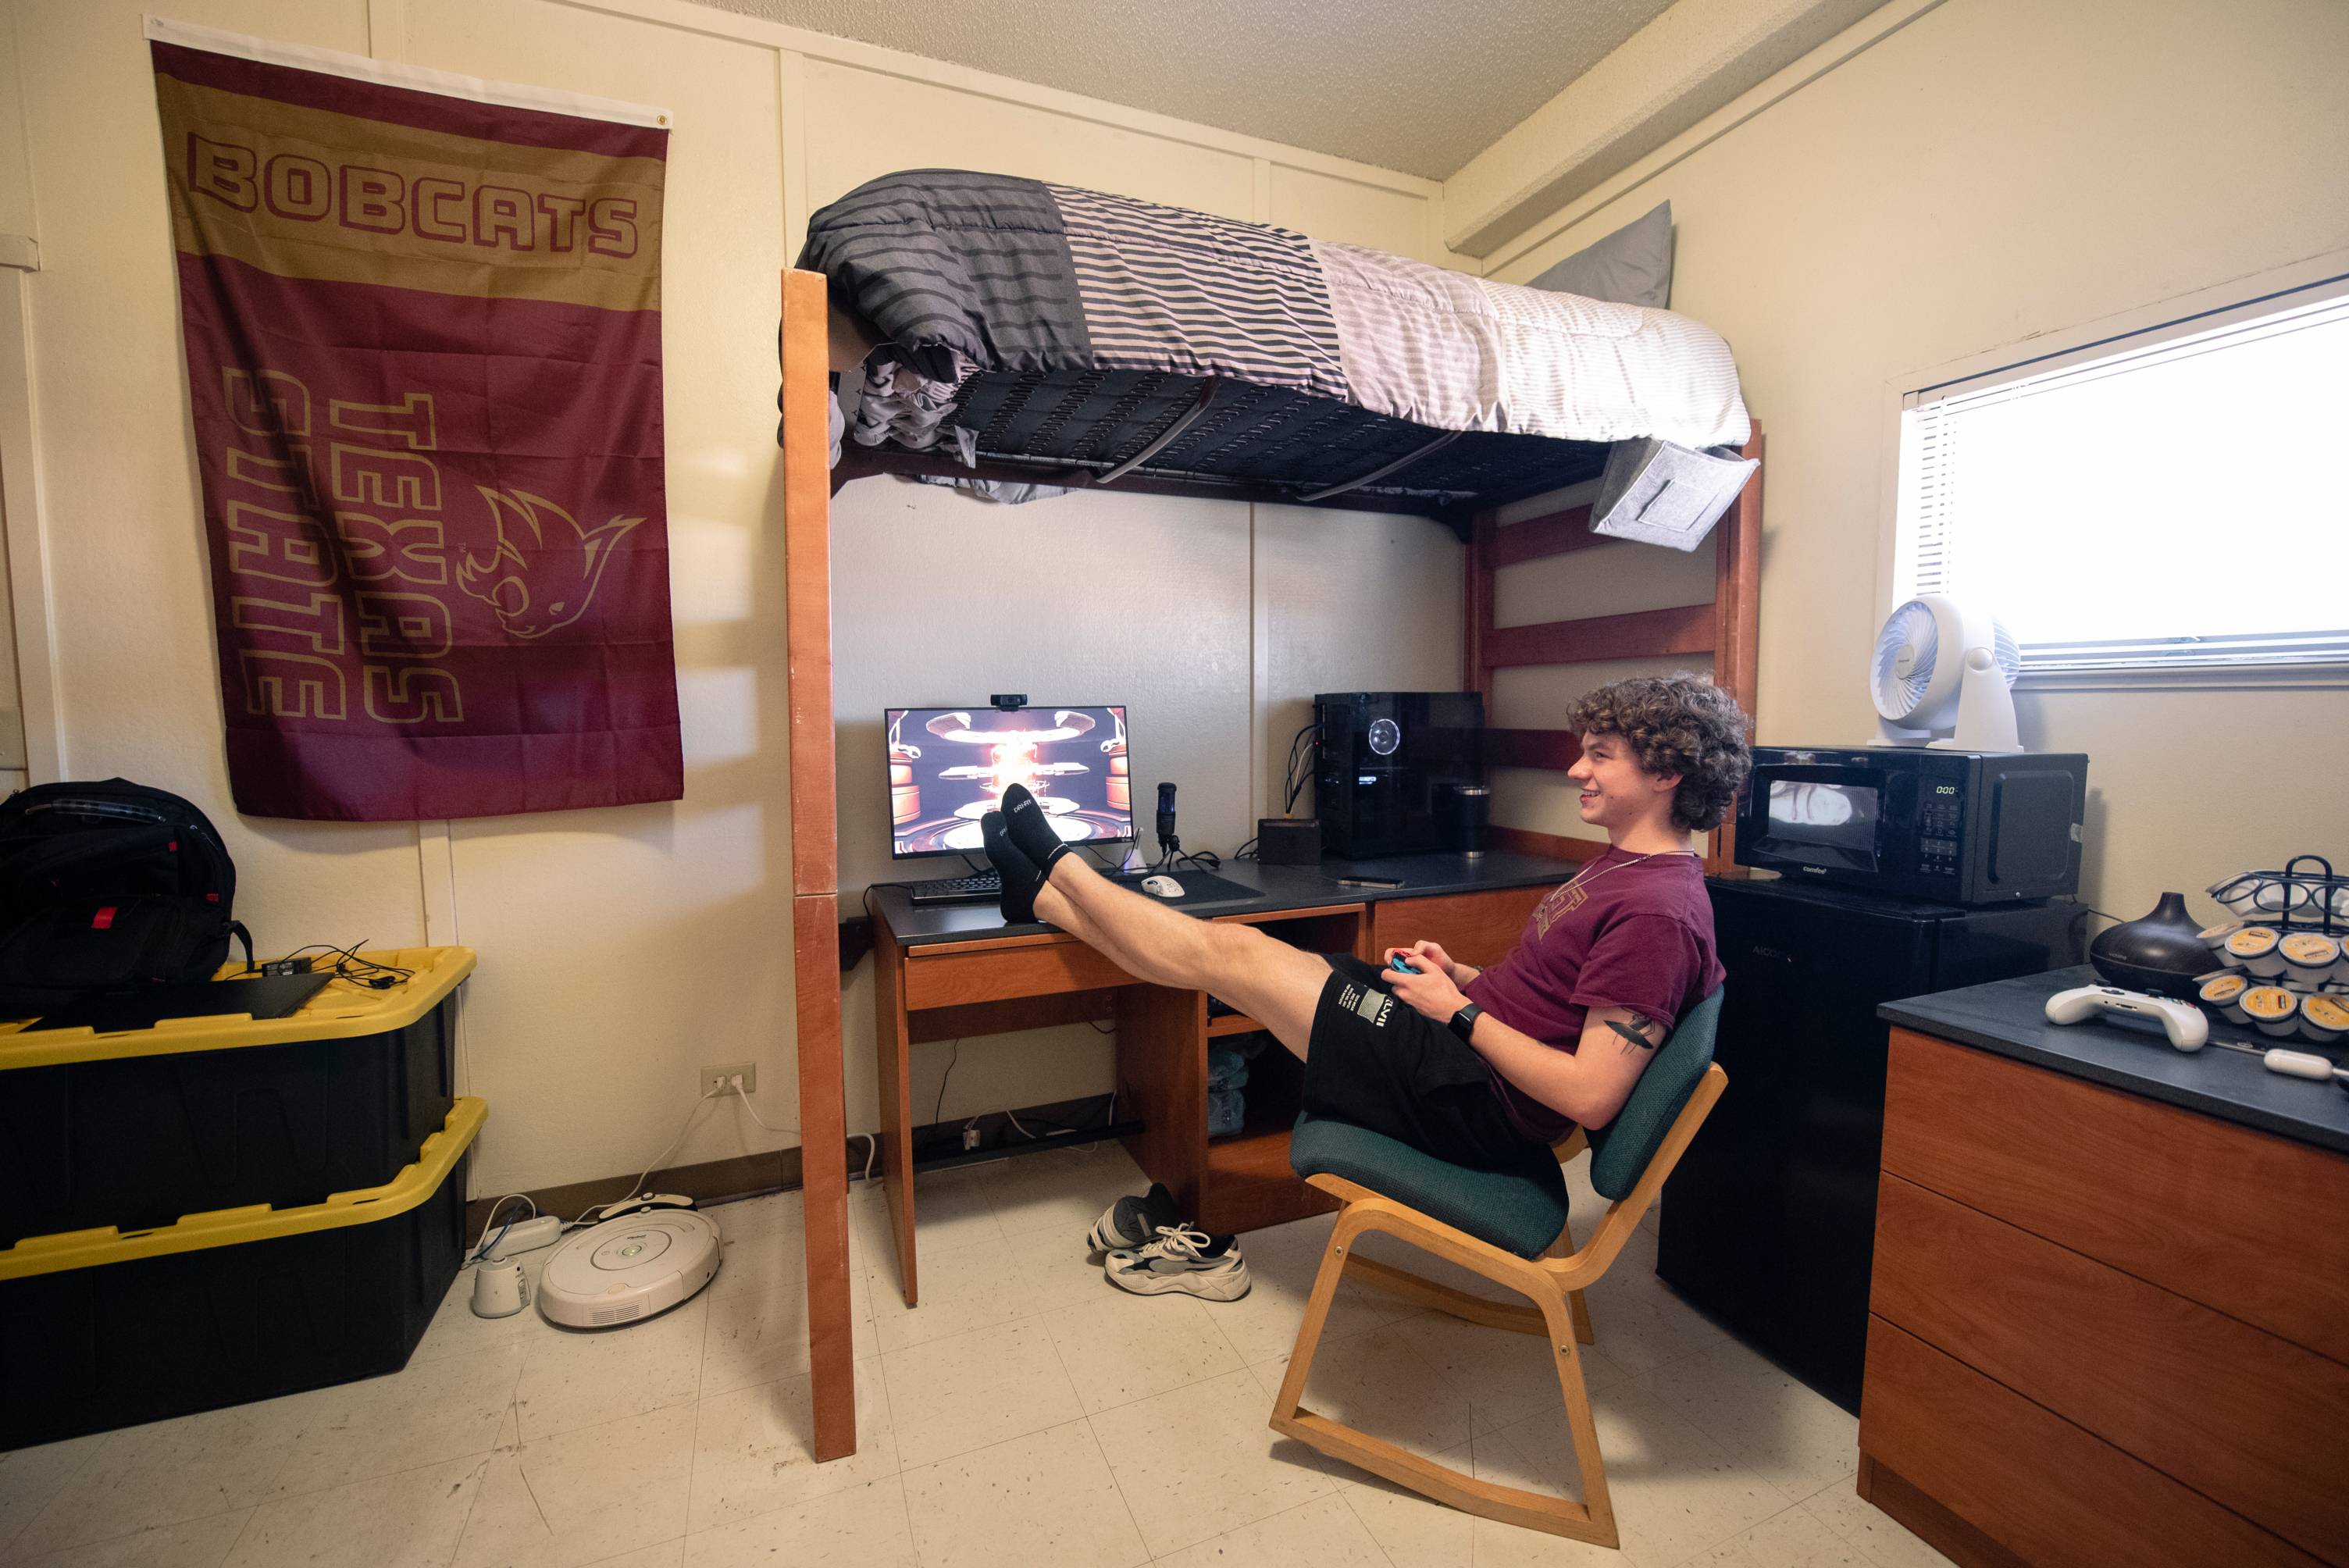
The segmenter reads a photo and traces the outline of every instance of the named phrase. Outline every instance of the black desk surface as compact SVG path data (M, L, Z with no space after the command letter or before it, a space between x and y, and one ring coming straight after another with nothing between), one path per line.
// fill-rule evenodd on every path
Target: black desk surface
M2051 1025L2043 1011L2047 997L2061 990L2101 982L2091 967L2082 965L1884 1004L1878 1015L1892 1023L2297 1140L2349 1154L2349 1094L2333 1085L2271 1073L2254 1057L2209 1046L2193 1054L2176 1050L2162 1035L2097 1019L2074 1025ZM2271 1039L2249 1027L2212 1018L2212 1037L2339 1057L2301 1039Z
M1579 869L1581 862L1495 851L1473 860L1455 854L1434 854L1346 862L1328 861L1310 866L1263 865L1257 862L1225 861L1216 876L1257 891L1258 896L1244 899L1165 901L1168 907L1204 917L1361 903L1544 885L1567 881ZM900 947L1040 933L1052 929L1041 923L1007 924L993 903L914 906L904 888L877 882L866 893L866 909L885 917ZM1340 885L1340 876L1394 877L1404 884L1395 889Z

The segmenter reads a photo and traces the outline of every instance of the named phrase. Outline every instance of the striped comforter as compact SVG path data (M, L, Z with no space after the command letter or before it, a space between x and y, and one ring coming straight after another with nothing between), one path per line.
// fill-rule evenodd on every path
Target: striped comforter
M1595 442L1651 436L1696 449L1744 443L1750 429L1728 346L1713 331L1675 314L1492 282L1365 248L1314 241L1285 230L1064 186L990 174L934 170L895 173L871 181L813 214L800 265L821 271L884 342L869 358L852 436L861 443L926 449L951 434L956 390L969 376L995 371L1147 370L1256 382L1330 398L1439 430L1489 431Z

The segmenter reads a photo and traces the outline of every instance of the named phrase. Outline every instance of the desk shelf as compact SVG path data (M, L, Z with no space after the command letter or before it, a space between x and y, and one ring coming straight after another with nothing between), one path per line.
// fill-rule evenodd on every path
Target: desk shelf
M1339 1206L1335 1199L1301 1182L1289 1164L1290 1129L1280 1126L1260 1130L1251 1130L1209 1142L1206 1151L1205 1194L1199 1224L1213 1233L1247 1231L1330 1211Z
M1213 1038L1259 1032L1265 1027L1262 1024L1242 1014L1232 1013L1208 1017L1206 1030L1206 1037Z

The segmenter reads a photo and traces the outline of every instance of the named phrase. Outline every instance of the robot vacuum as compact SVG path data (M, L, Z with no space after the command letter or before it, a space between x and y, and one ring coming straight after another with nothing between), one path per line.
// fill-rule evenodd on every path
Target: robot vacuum
M577 1233L555 1251L540 1274L537 1294L541 1313L553 1324L579 1329L615 1326L650 1318L689 1299L710 1281L720 1264L720 1236L715 1222L697 1212L662 1209L605 1220Z

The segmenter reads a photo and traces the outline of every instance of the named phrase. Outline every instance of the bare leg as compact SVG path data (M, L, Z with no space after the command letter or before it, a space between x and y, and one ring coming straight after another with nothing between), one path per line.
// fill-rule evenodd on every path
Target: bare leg
M1210 992L1258 1021L1300 1060L1307 1057L1314 1011L1331 968L1323 957L1282 944L1248 926L1211 923L1176 912L1146 896L1114 886L1072 855L1062 855L1036 900L1037 915L1092 944L1130 973L1150 984Z

